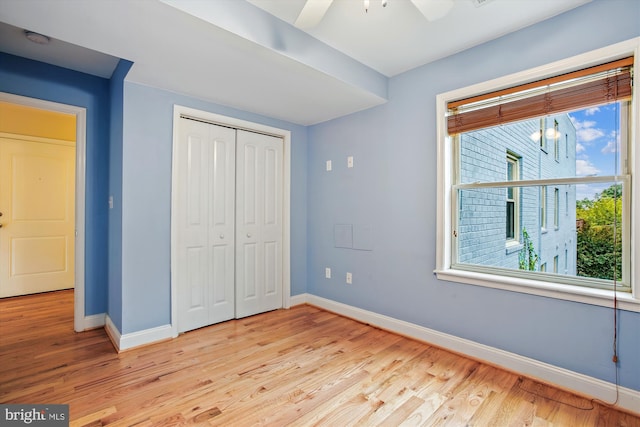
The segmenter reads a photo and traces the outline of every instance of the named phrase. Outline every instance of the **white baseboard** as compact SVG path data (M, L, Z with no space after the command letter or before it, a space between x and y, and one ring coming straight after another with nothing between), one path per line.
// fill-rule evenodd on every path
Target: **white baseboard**
M115 348L119 353L120 347L121 333L120 332L108 315L106 315L105 320L105 331Z
M106 318L105 329L116 350L119 352L144 345L150 344L168 339L173 338L172 325L165 325L122 335L111 319L107 314Z
M106 313L99 313L101 314L90 315L84 317L83 326L83 330L89 330L99 328L105 326L106 318Z
M571 390L581 395L588 396L607 402L614 402L616 398L616 385L611 383L539 361L434 330L424 327L320 297L308 294L292 296L291 306L306 303L392 332L418 340L498 366L510 371L534 378L567 390ZM617 407L636 414L640 414L640 391L618 386L619 393Z
M290 299L290 306L292 307L296 305L299 305L307 303L307 299L309 295L310 294L297 294L299 295L291 296Z

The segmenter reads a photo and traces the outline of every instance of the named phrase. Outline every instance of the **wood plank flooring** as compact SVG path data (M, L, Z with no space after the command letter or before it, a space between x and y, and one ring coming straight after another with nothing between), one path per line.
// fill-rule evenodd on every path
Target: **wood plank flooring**
M51 293L0 300L0 403L69 403L71 426L153 426L186 425L240 426L545 426L640 426L640 418L531 380L428 345L368 326L310 306L300 306L227 322L187 333L175 339L116 354L103 329L73 333L73 291Z

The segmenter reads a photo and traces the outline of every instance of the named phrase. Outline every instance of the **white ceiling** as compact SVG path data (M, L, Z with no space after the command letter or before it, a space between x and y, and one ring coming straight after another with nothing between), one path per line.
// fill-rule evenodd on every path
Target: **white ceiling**
M255 113L304 125L314 124L386 102L387 77L452 54L540 21L592 0L490 0L478 8L472 0L454 0L453 8L443 19L428 22L409 0L391 0L385 9L378 0L372 0L367 14L361 0L334 0L320 24L304 33L293 25L306 0L102 0L82 1L0 0L0 51L108 78L120 57L135 63L127 77L128 81L160 88ZM50 45L36 45L24 39L23 28L51 36Z
M429 22L410 0L387 0L387 7L381 7L382 0L371 0L368 12L364 11L363 0L334 0L318 26L307 31L310 35L389 77L480 44L546 19L592 0L489 0L480 3L473 0L453 0L453 8L442 18ZM246 0L285 21L293 25L306 0ZM443 0L430 0L436 3Z

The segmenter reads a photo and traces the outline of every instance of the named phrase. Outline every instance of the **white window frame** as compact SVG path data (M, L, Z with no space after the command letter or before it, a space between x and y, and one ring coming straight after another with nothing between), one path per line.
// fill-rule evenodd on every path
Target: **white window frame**
M510 201L514 204L513 215L513 237L507 237L506 244L507 247L518 246L520 243L521 228L520 227L520 191L519 187L507 187L507 193L506 202ZM507 152L506 159L507 164L511 163L512 165L513 176L507 176L507 181L519 181L520 175L520 159L514 154L510 152ZM508 189L511 188L513 197L512 199L508 199Z
M540 188L540 223L541 233L546 233L547 231L547 186L543 184Z
M559 212L560 206L559 197L560 199L560 192L558 187L554 188L554 229L557 230L559 229L559 222L560 216Z
M436 267L435 272L438 279L448 282L456 282L548 297L608 307L614 307L613 290L571 285L518 277L452 268L452 248L455 243L453 236L452 206L455 202L452 189L454 168L453 161L454 157L452 137L448 137L446 115L448 102L519 85L634 55L634 70L640 70L640 37L569 58L521 72L437 95L436 99L437 129L437 204ZM632 145L629 151L628 168L632 178L625 188L630 190L631 202L628 208L632 214L626 216L630 223L622 225L631 232L632 239L623 250L637 252L640 248L640 216L637 212L640 205L640 147L640 101L639 84L634 84L632 97L630 138ZM630 261L629 282L631 286L631 292L617 292L617 304L619 308L640 313L640 266L633 262L633 256Z

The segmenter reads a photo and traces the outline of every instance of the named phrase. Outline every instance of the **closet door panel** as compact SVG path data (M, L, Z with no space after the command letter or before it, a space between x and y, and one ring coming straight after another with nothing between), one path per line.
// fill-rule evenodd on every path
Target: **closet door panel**
M236 317L243 317L282 307L282 191L283 181L282 158L283 142L280 138L238 130L237 144L236 203L236 291Z
M211 259L209 266L211 309L210 313L209 324L231 319L235 317L235 179L235 130L209 124L211 128L211 137L210 141L211 155L209 163L210 191L209 195L210 229L208 234L210 247Z
M233 318L234 314L234 220L235 130L181 118L179 145L176 151L177 208L175 221L178 225L175 242L177 261L176 265L178 318L178 331L182 332Z

